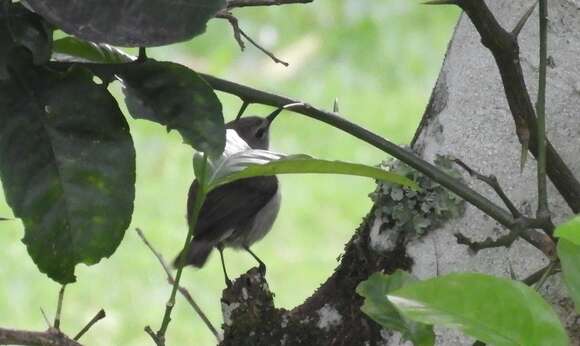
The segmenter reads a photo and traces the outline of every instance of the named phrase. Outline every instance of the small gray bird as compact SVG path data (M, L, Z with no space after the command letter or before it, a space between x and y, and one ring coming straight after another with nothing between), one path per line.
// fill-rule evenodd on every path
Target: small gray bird
M249 249L252 244L262 239L270 230L277 216L280 205L280 195L277 177L273 176L241 179L221 186L213 190L208 194L200 212L194 236L187 252L178 256L175 262L175 266L190 265L201 268L206 262L213 248L217 248L220 254L226 285L231 285L224 262L223 251L224 247L240 248L245 250L257 260L262 274L266 273L266 265ZM240 137L253 149L269 149L269 129L272 122L283 109L278 109L265 118L255 116L240 118L226 124L226 128L235 130ZM187 217L190 223L193 206L198 189L198 183L195 179L190 188L188 196Z

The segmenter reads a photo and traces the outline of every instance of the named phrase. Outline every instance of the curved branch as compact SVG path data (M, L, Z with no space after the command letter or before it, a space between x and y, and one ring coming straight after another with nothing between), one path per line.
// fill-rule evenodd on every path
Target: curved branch
M515 221L509 212L495 204L485 197L461 182L447 174L439 168L418 157L413 153L341 117L334 113L328 112L306 104L291 107L289 110L312 118L321 121L346 132L389 154L419 171L475 206L507 228L512 229L515 225ZM214 89L237 96L245 102L252 103L258 103L275 107L283 107L289 104L300 103L296 100L259 90L209 75L199 73Z
M28 331L24 330L19 330L0 328L0 345L25 345L58 346L81 346L83 345L71 339L57 330L53 329L43 332Z
M292 4L303 3L301 4L310 3L314 0L229 0L227 3L227 7L228 9L244 7L268 6L272 6Z

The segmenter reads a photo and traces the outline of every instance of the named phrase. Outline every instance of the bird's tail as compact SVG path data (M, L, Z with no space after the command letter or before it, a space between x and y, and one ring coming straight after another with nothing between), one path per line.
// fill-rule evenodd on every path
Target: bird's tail
M214 246L215 245L209 242L203 241L192 240L186 253L184 255L183 251L174 261L173 265L177 268L185 266L190 265L200 268L205 264Z

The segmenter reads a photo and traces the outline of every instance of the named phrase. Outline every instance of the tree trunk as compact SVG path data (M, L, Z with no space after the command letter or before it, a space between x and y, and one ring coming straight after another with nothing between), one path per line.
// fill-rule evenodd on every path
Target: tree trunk
M266 281L253 269L237 280L233 287L224 291L222 302L224 313L224 345L401 345L399 334L385 331L359 311L362 300L355 292L356 286L375 271L392 272L397 269L409 270L422 279L459 271L476 271L507 277L513 274L520 280L548 264L543 254L523 241L517 241L509 248L487 249L472 255L466 246L458 244L454 234L459 232L475 240L501 236L506 230L473 206L467 206L461 216L447 221L441 226L441 220L423 220L412 241L408 241L410 235L392 219L385 221L384 203L377 203L347 245L340 264L333 275L305 302L291 311L275 308ZM463 15L451 42L437 83L412 147L425 159L433 162L438 155L452 155L485 175L494 174L512 201L527 215L534 216L537 205L536 170L535 162L531 156L525 168L520 172L520 146L497 66L491 54L481 43L481 39L467 16ZM580 6L569 0L550 1L548 93L547 97L548 137L576 176L580 175L578 152L580 145L580 66ZM521 61L530 95L535 99L538 70L538 20L535 12L520 34ZM568 330L575 345L580 345L580 323L560 277L556 274L544 286L543 294L554 306ZM513 28L533 2L528 0L495 0L486 2L504 28ZM571 215L571 210L550 184L550 207L556 223ZM437 345L471 345L473 341L456 331L437 329ZM465 180L475 189L500 204L501 202L489 187L466 176ZM400 203L398 197L392 204Z

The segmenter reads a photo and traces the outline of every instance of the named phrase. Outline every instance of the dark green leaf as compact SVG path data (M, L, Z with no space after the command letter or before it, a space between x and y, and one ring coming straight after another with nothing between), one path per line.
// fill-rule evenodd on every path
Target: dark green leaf
M0 79L7 79L8 75L7 66L13 49L17 47L24 47L30 51L35 64L42 64L48 61L51 53L52 35L52 31L39 16L29 11L20 4L12 4L7 0L0 0Z
M558 243L557 249L561 264L562 267L563 277L571 297L575 303L576 310L580 315L580 245L579 245L562 237Z
M17 80L0 81L0 172L7 201L16 217L22 219L25 229L24 241L30 255L41 271L60 283L68 283L75 281L74 268L77 263L93 264L113 254L130 222L133 208L135 175L135 152L127 123L114 99L105 88L94 83L90 72L77 68L62 75L30 67L25 75L20 75Z
M191 145L196 149L207 153L213 157L220 155L223 151L225 144L225 128L221 104L213 90L198 74L184 66L168 62L159 62L151 60L140 64L130 64L119 76L125 85L126 103L129 111L133 117L151 120L167 126L168 130L177 130L182 136L185 142Z
M359 284L356 290L357 293L365 298L365 302L361 308L361 310L375 321L385 328L400 331L405 339L413 342L415 346L422 346L433 345L435 341L435 337L432 326L408 320L402 316L387 298L387 294L408 284L416 281L416 279L406 272L398 271L390 275L376 273L370 276L369 279Z
M105 44L97 44L85 41L72 37L66 37L53 42L53 58L58 61L81 62L108 63L125 63L134 60L131 56L116 48Z
M519 282L477 273L464 273L449 275L407 285L389 294L388 298L406 318L425 323L460 329L474 338L495 346L508 346L519 345L534 346L538 345L565 346L569 345L568 337L552 307L533 289Z
M106 43L121 46L154 46L168 44L189 39L204 32L207 21L213 17L217 12L225 7L225 0L197 0L177 1L155 0L26 0L35 11L66 32L86 40L101 43Z
M554 235L559 238L566 239L572 242L577 245L580 245L580 214L567 222L560 225L556 228Z

